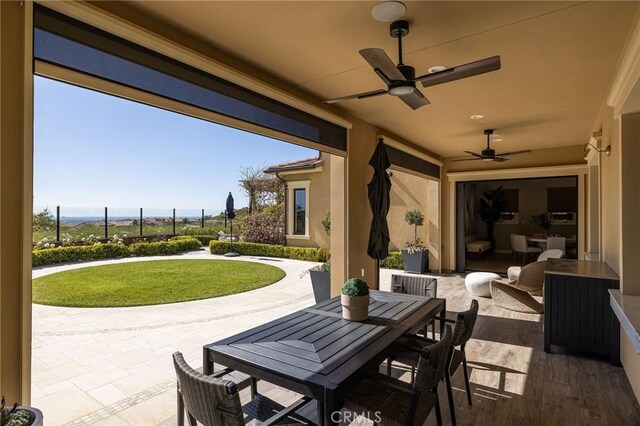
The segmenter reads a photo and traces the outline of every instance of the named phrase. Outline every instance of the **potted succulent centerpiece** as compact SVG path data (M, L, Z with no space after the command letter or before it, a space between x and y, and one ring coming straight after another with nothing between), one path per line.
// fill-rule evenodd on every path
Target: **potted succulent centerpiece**
M369 288L366 282L357 278L351 278L346 281L342 288L341 294L342 314L344 319L352 321L363 321L368 319L369 297Z
M4 395L1 400L0 411L0 426L42 426L43 422L43 416L40 410L32 407L21 406L16 402L10 407L6 407L6 401Z
M402 251L405 272L416 273L422 274L428 270L428 250L420 238L417 237L417 227L424 225L424 215L418 210L410 210L405 213L405 222L410 225L414 226L414 239L406 243Z

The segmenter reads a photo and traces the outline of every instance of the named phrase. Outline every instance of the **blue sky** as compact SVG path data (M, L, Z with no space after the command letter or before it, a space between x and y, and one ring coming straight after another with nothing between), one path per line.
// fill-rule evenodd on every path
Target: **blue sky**
M257 167L318 155L316 151L100 93L36 76L35 85L34 210L61 205L63 215L83 215L98 214L104 206L126 208L121 214L130 214L140 207L147 209L185 209L222 211L229 190L233 193L237 207L246 206L246 201L238 184L241 167Z

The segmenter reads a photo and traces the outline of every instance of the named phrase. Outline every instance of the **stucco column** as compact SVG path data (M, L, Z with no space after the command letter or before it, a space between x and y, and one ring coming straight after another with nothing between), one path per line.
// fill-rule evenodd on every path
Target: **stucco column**
M640 209L640 192L638 188L640 184L640 170L638 166L640 159L640 111L621 115L621 141L620 148L621 170L621 192L620 196L621 204L621 251L622 255L621 264L622 292L627 295L640 295L640 270L637 265L640 257L640 225L638 221L638 213Z
M33 85L31 43L31 16L32 6L31 2L3 1L0 5L0 340L0 387L9 402L18 401L29 405L30 397L31 289L31 221L32 199L32 92Z

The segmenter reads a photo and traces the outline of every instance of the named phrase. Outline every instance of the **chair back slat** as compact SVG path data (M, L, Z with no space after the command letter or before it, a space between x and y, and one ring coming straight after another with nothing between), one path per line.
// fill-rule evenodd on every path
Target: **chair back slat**
M207 426L236 426L245 425L241 402L237 390L231 381L210 377L196 371L187 364L180 352L175 352L173 356L174 365L185 408L188 413L195 418L198 422Z
M472 336L478 313L479 306L477 300L473 299L469 310L457 313L457 316L453 332L452 342L454 346L460 346L466 344Z
M429 391L433 390L444 377L449 359L450 348L452 340L452 332L451 327L447 325L440 341L428 346L424 347L420 356L416 370L416 373L413 385L414 390L421 392Z
M425 297L437 297L437 279L432 277L404 275L392 275L391 286L391 291L399 293L414 295Z

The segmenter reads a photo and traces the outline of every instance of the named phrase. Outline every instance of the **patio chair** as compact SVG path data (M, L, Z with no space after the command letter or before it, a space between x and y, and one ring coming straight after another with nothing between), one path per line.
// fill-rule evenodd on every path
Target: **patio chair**
M546 265L546 261L539 261L527 265L520 271L518 279L514 280L491 280L490 287L492 298L494 305L518 312L529 313L536 313L540 314L544 312L544 305L531 296L541 296L544 283L544 272Z
M564 251L557 249L544 250L546 251L541 253L537 260L538 261L542 261L553 258L554 259L559 259L564 257ZM508 279L512 281L518 279L520 272L522 268L521 266L512 266L508 268L507 273Z
M518 252L522 254L522 264L525 264L526 257L530 254L538 254L542 252L542 249L538 247L529 247L527 241L526 236L522 235L512 234L511 236L512 244L512 248L516 256Z
M432 277L411 275L397 275L393 274L391 281L391 292L400 293L434 298L437 297L437 279ZM435 320L431 320L430 324L432 328L432 336L435 340ZM424 336L426 337L429 324L424 328Z
M304 398L286 408L262 395L257 395L249 404L242 406L239 394L239 383L223 378L231 370L225 369L208 377L188 366L180 352L174 352L173 358L177 379L178 408L177 415L177 425L183 426L185 409L190 426L196 426L197 422L207 426L238 426L247 424L254 425L297 424L312 424L309 420L295 414L295 410L299 409L311 399Z
M438 384L445 377L449 355L449 350L453 336L451 327L447 325L440 341L421 347L418 354L417 371L415 377L411 384L377 373L360 381L346 395L344 401L344 408L359 414L383 425L422 425L434 407L438 426L443 425L438 394Z
M453 334L449 348L449 368L444 377L446 382L448 399L451 414L452 424L456 425L455 409L451 384L451 377L456 371L461 364L463 367L463 371L468 404L472 406L472 401L465 347L472 336L478 313L479 307L477 300L473 299L470 306L469 310L458 313L455 320L448 319L444 319L445 322L454 324ZM412 383L414 380L414 373L415 369L419 364L419 354L422 347L425 343L433 343L432 339L422 339L418 337L407 337L400 340L396 349L391 357L387 360L387 375L391 376L391 367L393 360L411 367Z

